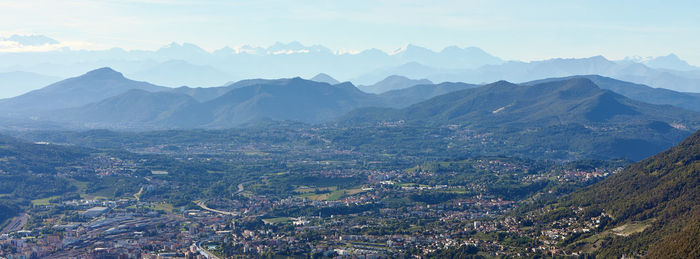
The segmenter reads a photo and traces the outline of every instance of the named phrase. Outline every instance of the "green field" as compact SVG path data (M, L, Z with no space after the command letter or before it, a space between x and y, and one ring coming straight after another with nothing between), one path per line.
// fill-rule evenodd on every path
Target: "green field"
M337 190L337 187L334 186L332 187L313 188L307 187L300 187L294 190L298 194L297 197L306 198L313 200L321 200L332 201L339 200L348 196L363 192L362 188L358 188L344 189ZM317 189L323 191L331 191L330 193L326 193L316 194L315 191Z
M289 217L278 217L274 218L262 219L262 221L268 224L285 224L294 221L294 219Z
M60 198L60 196L52 196L50 197L49 197L41 199L36 199L31 201L34 206L43 205L47 205L51 204L48 202L52 199Z

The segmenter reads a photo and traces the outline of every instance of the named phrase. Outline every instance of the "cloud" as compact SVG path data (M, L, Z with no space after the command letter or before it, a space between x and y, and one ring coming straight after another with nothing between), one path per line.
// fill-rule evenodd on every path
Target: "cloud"
M51 38L47 37L43 35L19 35L15 34L5 39L6 40L16 42L22 45L29 46L35 46L49 44L59 44L59 42Z
M51 38L41 35L16 35L16 34L6 38L0 38L0 53L23 52L47 52L67 49L74 50L98 50L107 49L107 47L99 44L81 41L68 41L60 42Z

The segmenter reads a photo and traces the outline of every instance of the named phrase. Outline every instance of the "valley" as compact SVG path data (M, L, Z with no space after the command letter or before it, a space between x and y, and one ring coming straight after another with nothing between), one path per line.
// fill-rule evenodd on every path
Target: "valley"
M700 258L700 54L700 6L697 1L395 1L256 1L126 0L6 1L0 1L0 259L70 258L103 259L239 259L368 259L653 258Z

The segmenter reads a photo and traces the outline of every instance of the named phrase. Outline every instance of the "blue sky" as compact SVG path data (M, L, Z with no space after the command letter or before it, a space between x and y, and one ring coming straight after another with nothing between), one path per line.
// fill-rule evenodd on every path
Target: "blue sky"
M130 49L155 49L170 42L191 42L211 51L222 47L246 45L267 46L277 41L287 42L296 40L306 44L321 44L336 50L358 50L374 48L390 51L410 43L438 50L450 45L479 47L495 55L506 59L535 60L557 57L586 57L600 54L612 59L620 59L626 56L656 56L675 53L692 64L700 66L700 1L576 1L572 0L532 1L434 1L395 0L373 1L358 0L350 1L291 1L257 0L252 1L116 0L99 1L91 0L1 0L0 5L0 37L15 34L42 34L56 39L73 48L96 48L119 47Z

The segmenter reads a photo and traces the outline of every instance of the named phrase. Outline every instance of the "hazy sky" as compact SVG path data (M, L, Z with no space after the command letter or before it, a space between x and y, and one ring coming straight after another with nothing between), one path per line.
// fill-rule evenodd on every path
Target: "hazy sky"
M390 51L410 43L438 50L450 45L476 46L505 59L531 60L558 57L586 57L600 54L612 59L619 59L628 56L656 56L675 53L692 64L700 66L700 1L609 1L575 0L527 1L437 1L388 0L380 1L316 1L234 0L228 1L206 0L189 1L179 0L18 0L0 0L0 36L6 37L12 34L42 34L56 39L73 48L95 48L118 47L129 49L156 49L170 42L191 42L209 50L230 46L250 45L267 46L277 41L287 42L296 40L308 45L321 44L335 50L358 50L374 48Z

